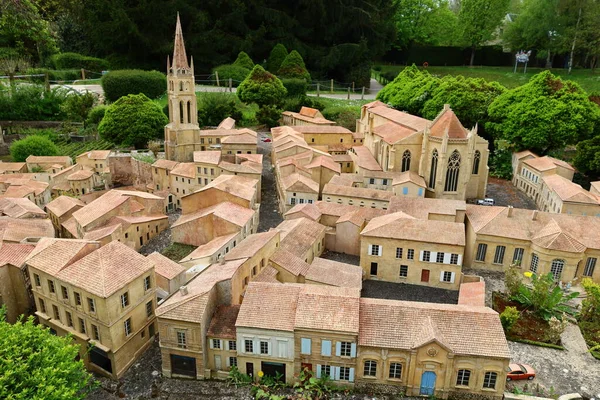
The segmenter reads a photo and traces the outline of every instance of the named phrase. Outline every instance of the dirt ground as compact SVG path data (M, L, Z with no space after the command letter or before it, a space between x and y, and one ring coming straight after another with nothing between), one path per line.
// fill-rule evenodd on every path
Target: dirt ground
M258 131L258 152L263 155L263 166L261 194L261 203L259 217L259 223L258 232L264 232L280 224L283 219L279 212L278 199L273 166L272 168L271 157L272 142L262 142L266 138L272 138L268 130Z
M533 210L537 208L533 200L527 197L524 193L520 191L513 185L511 181L490 177L488 179L487 193L486 197L494 199L497 206L506 206L511 205L516 208L532 209Z

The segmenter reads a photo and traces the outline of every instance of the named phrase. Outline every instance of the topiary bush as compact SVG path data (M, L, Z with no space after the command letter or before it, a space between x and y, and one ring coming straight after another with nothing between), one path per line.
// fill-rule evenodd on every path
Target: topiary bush
M14 162L24 162L29 155L42 156L55 156L59 154L59 151L56 145L49 139L40 135L30 135L23 139L13 142L10 147L10 151L11 157Z
M107 60L99 58L87 56L76 53L66 52L68 53L62 53L56 54L51 57L50 61L54 68L59 70L66 69L84 69L98 72L110 69L109 68L109 63Z
M267 70L273 73L277 73L281 65L289 53L284 45L280 43L273 47L270 53L267 63Z
M238 107L236 96L228 93L218 92L207 92L198 97L198 120L200 125L205 126L217 126L225 118L230 117L239 122L242 118L242 114Z
M72 70L55 70L43 68L31 68L26 70L26 74L33 75L43 75L48 74L49 81L73 81L81 78L81 71L76 69ZM42 84L45 83L45 76L36 76L29 78L34 82Z
M238 54L237 58L234 62L233 65L241 67L246 68L250 71L254 67L254 63L248 54L241 50Z
M520 314L516 307L508 306L504 310L500 315L500 320L503 328L506 334L508 334L513 326L519 320Z
M107 100L111 102L115 102L121 97L131 94L137 94L142 93L151 99L157 98L165 93L167 88L167 82L166 77L163 73L156 71L130 70L115 70L108 73L102 77L101 82Z
M103 105L98 105L90 110L87 117L86 123L89 124L94 124L99 125L103 118L108 107L109 106Z
M131 94L120 98L114 103L108 107L102 120L98 127L98 132L103 139L125 146L134 146L137 148L145 147L149 140L160 138L164 130L164 126L168 123L168 119L159 106L142 93L138 94Z
M232 78L232 86L237 87L250 73L250 69L236 65L225 64L217 67L213 69L213 74L218 73L219 78L221 86L225 86L228 85L228 80Z
M274 75L264 70L260 65L256 65L250 74L239 86L236 93L240 100L247 103L255 103L260 106L271 105L279 105L287 92L280 79Z
M64 119L65 115L61 107L68 95L67 91L62 88L54 88L47 92L44 87L39 85L16 85L13 91L0 91L0 120L31 121L59 121Z
M256 115L258 122L265 125L269 128L271 128L279 125L279 121L281 118L282 110L278 109L276 105L262 105Z
M281 65L278 71L278 76L285 78L290 78L303 79L307 82L310 82L311 78L309 73L306 67L301 55L294 49L284 60Z
M293 78L283 78L281 80L283 84L287 91L287 95L291 97L304 96L306 94L308 87L307 81L303 79Z
M283 102L282 109L288 111L299 112L303 106L317 109L322 110L325 108L324 105L313 97L305 96L298 96L294 97L290 97L286 98Z

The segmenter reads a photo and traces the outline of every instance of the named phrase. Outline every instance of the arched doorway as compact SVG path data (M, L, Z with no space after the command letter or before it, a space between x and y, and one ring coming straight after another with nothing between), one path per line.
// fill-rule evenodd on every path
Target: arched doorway
M421 383L420 388L420 395L426 395L430 396L434 395L435 386L436 380L436 374L431 371L425 371L422 375Z

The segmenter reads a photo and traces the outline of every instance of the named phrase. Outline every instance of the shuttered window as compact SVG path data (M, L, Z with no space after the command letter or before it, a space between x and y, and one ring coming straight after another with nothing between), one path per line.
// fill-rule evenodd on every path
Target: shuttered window
M478 246L477 252L476 255L476 261L485 261L486 254L487 250L487 244L480 243Z
M506 250L505 246L496 246L496 249L494 259L494 263L497 264L503 264L503 262L505 251Z

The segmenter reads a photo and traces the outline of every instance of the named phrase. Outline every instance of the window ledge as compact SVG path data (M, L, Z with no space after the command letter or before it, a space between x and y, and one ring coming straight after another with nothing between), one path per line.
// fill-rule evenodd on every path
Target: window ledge
M496 389L486 388L482 388L482 391L487 392L496 393L497 391Z
M378 379L376 378L378 377L374 376L363 375L363 379L376 380Z
M471 388L469 386L461 385L455 385L456 390L457 389L470 390Z

